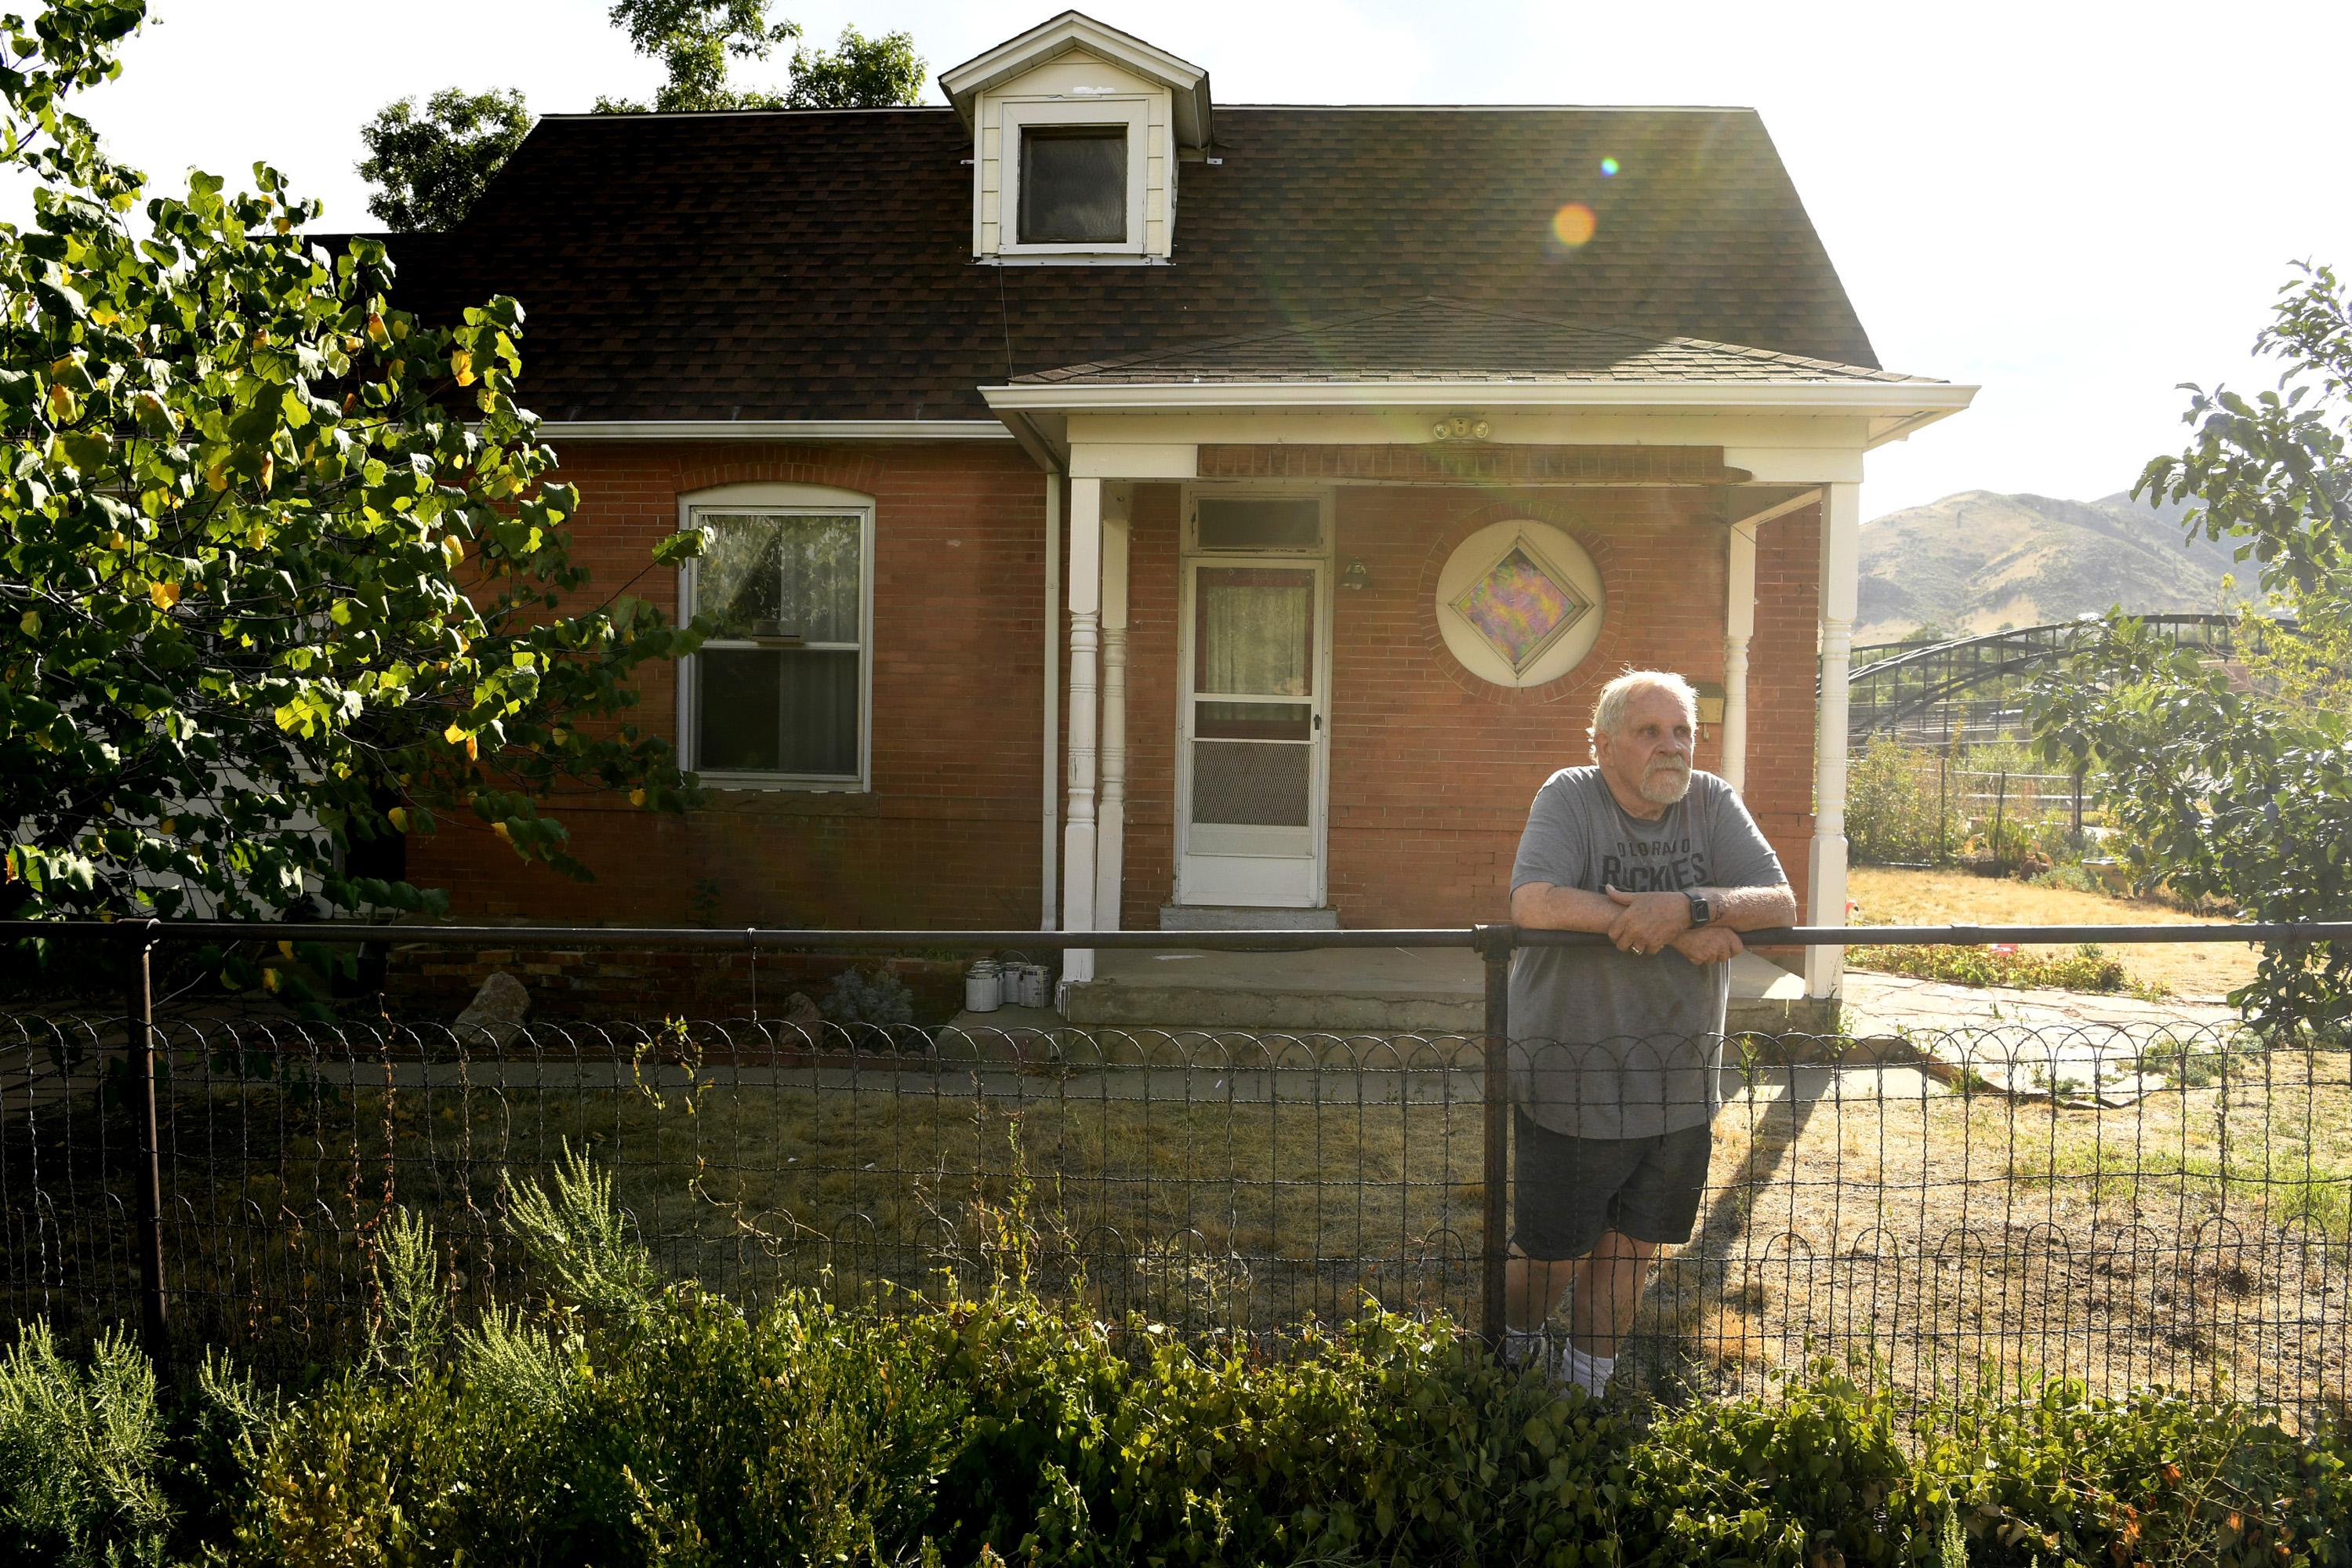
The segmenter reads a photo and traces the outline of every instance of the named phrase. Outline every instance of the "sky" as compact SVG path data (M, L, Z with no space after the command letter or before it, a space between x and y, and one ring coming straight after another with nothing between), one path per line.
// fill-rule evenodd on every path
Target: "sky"
M1429 5L1426 0L1087 0L1087 13L1208 68L1218 102L1738 104L1761 112L1885 367L1981 386L1972 410L1871 455L1864 493L1866 518L1974 488L2089 500L2126 488L2147 459L2182 440L2180 382L2266 386L2275 374L2251 358L2251 345L2294 259L2352 265L2352 229L2336 89L2294 62L2341 60L2352 47L2352 6L2340 0L2242 0L2227 6L2075 0L1904 6L1826 1ZM295 192L324 198L327 227L368 227L359 127L387 101L443 88L521 88L534 111L584 111L600 94L647 97L662 74L604 20L610 0L402 0L394 6L322 5L317 0L151 0L151 26L124 47L124 75L82 102L117 157L176 187L192 165L243 182L257 159L285 171ZM775 0L812 43L830 45L843 26L910 33L935 74L1055 14L1056 5L923 0ZM744 84L782 85L782 59L738 68Z

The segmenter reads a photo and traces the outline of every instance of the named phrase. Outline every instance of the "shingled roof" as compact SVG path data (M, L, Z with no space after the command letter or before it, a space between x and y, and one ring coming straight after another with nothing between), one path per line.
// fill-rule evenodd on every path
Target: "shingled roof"
M497 291L517 296L529 312L523 390L527 403L555 420L987 419L977 388L1057 369L1074 376L1140 355L1195 353L1262 334L1256 353L1309 363L1317 337L1298 324L1346 322L1440 297L1456 306L1537 318L1567 356L1550 368L1682 375L1764 362L1852 375L1875 370L1874 352L1759 120L1750 110L1220 108L1215 164L1182 164L1173 265L1078 268L976 265L971 257L971 141L950 109L552 117L541 121L465 223L450 234L393 237L402 303L440 317ZM1496 374L1537 371L1528 356L1496 358L1518 327L1489 315L1473 359ZM1597 214L1594 237L1573 248L1553 238L1552 214L1573 200ZM1430 334L1410 354L1384 349L1396 373L1449 370Z
M1576 384L1812 384L1864 382L1903 384L1925 378L1690 337L1664 338L1432 299L1391 310L1192 343L1115 360L1035 373L1017 378L1020 384L1290 384L1474 383Z

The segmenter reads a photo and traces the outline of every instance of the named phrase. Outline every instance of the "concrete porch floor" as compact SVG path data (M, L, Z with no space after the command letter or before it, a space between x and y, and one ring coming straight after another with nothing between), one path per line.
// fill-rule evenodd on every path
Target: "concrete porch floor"
M1468 951L1383 948L1256 952L1099 951L1096 980L1069 988L1066 1023L1082 1027L1269 1029L1353 1033L1475 1033L1484 1026L1483 965ZM1728 1028L1832 1033L1835 1026L1835 1004L1808 1001L1800 977L1750 952L1734 961ZM1003 1012L959 1016L958 1026L984 1028L1006 1022Z

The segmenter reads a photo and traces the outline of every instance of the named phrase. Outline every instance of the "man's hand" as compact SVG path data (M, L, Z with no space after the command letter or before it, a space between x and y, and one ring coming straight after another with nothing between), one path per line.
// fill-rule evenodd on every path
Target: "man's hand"
M1706 927L1689 929L1667 943L1695 965L1726 963L1745 951L1744 943L1737 932L1725 927L1711 924Z
M1689 900L1681 892L1627 893L1612 887L1606 887L1606 896L1622 909L1606 933L1618 949L1637 954L1657 953L1678 935L1690 931Z

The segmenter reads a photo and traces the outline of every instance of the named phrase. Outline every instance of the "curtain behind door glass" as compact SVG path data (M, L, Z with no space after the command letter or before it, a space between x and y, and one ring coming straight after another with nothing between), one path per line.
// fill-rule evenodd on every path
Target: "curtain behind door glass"
M1245 695L1305 696L1311 691L1314 574L1307 571L1247 568L1200 568L1197 582L1195 687L1199 692Z

